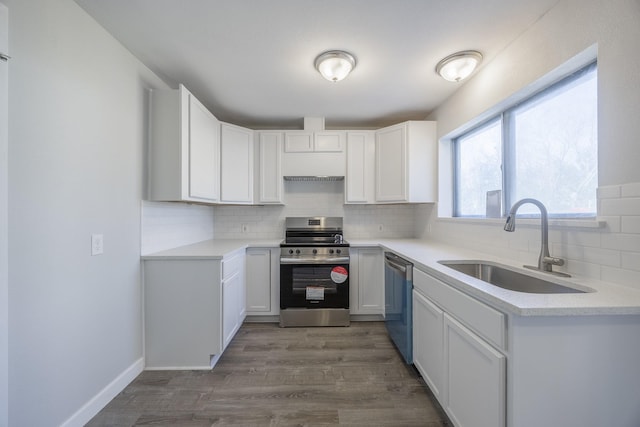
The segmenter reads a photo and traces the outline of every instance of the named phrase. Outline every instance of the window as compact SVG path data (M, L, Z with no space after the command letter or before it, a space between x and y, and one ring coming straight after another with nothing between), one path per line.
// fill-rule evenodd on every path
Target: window
M454 216L485 217L487 192L501 190L503 215L517 200L528 197L537 199L545 204L551 217L583 217L596 216L597 163L597 66L595 62L459 136L453 140L454 176ZM521 213L539 214L535 206L523 205Z

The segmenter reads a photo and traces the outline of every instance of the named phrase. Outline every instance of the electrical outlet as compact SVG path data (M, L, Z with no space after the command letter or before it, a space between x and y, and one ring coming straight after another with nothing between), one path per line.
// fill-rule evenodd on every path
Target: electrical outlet
M243 224L242 223L241 228L242 233L247 233L248 231L248 226L247 224Z
M91 255L93 256L103 254L104 250L104 247L103 234L92 234L91 237Z

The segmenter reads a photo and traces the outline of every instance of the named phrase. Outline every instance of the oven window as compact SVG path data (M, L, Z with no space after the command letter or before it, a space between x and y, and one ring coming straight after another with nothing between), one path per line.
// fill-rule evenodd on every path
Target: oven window
M324 288L324 290L315 294L315 295L328 294L337 294L337 284L332 278L332 266L305 266L303 267L294 267L292 273L292 289L294 294L310 294L309 299L314 299L313 292L308 292L307 288Z

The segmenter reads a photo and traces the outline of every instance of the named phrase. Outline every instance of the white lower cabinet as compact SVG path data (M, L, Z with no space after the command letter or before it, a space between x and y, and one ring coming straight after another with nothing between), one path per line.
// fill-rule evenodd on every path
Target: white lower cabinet
M495 348L490 342L504 343L505 325L505 315L468 296L419 270L414 268L413 314L414 364L456 427L504 427L506 418L506 356Z
M228 259L225 257L222 262L222 309L223 317L222 321L223 341L223 350L227 347L233 337L239 329L246 316L246 307L245 303L246 295L244 275L244 264L245 258L244 254L237 254Z
M145 369L210 369L216 362L239 328L245 316L244 250L221 259L203 259L195 260L173 259L144 260L144 319Z
M443 365L444 333L444 312L438 307L414 289L413 294L413 332L414 364L423 377L436 398L441 399L444 369Z
M280 273L279 268L280 252L280 248L259 248L248 248L246 251L246 287L247 291L246 302L247 315L252 316L254 320L257 316L273 316L279 314L279 281Z
M455 425L462 427L501 427L505 425L506 367L506 357L494 349L475 334L447 314L444 314L444 358L446 393L443 400L445 410Z
M350 248L350 313L362 315L382 315L384 312L384 286L383 279L384 275L382 250L379 248Z

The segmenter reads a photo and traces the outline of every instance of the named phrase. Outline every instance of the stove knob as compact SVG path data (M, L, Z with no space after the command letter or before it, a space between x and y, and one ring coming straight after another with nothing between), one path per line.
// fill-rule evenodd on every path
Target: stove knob
M337 254L340 254L341 252L340 248L339 250L338 248L336 251Z
M296 249L295 253L298 254L300 254L300 250L298 249Z
M334 250L333 249L329 249L329 253L332 254L334 253Z
M294 250L293 252L293 249L289 249L288 253L289 251L289 254L293 254Z
M314 255L317 254L317 249L313 249L312 252Z

